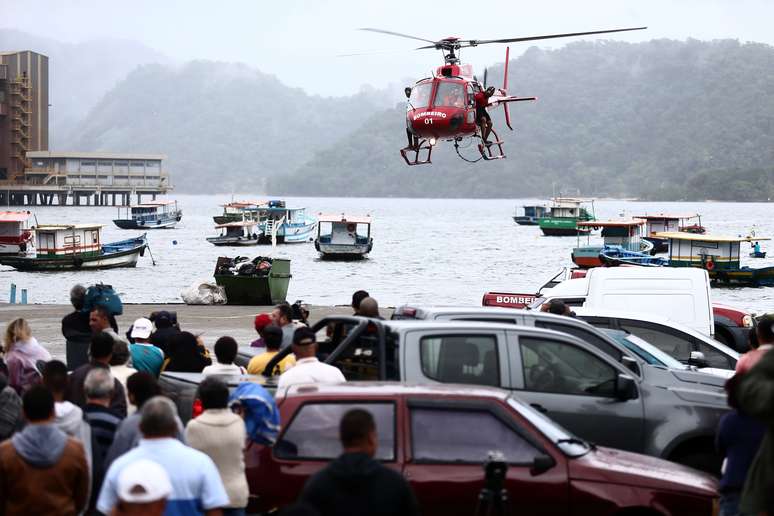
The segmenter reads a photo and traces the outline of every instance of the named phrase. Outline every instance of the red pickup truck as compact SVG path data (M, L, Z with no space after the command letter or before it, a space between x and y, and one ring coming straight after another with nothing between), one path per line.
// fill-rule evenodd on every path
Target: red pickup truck
M712 476L673 463L633 453L600 447L576 438L505 390L471 385L415 385L385 382L297 386L277 395L283 430L273 448L252 443L244 454L252 502L247 511L265 511L291 504L298 498L307 479L341 453L337 428L342 415L352 408L363 408L371 412L376 422L379 443L376 458L403 475L411 485L423 516L475 515L480 492L485 484L484 464L491 452L499 452L508 466L503 485L509 493L512 514L549 515L592 514L596 516L645 514L658 515L717 514L717 483Z

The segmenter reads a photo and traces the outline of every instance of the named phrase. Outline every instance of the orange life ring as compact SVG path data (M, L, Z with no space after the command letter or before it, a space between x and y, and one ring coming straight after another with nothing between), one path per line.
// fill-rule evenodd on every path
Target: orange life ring
M715 263L712 259L711 257L706 261L705 266L708 271L712 271L715 267Z
M356 224L352 223L349 223L346 228L348 232L354 232L356 229Z

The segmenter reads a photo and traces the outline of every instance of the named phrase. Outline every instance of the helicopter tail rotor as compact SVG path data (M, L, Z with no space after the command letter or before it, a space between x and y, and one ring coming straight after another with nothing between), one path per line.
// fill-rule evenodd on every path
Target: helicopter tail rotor
M507 94L508 79L509 59L509 47L506 47L506 53L504 69L503 88L503 93ZM503 106L504 110L505 122L507 126L510 130L514 130L511 125L510 120L509 108L508 103L504 103Z

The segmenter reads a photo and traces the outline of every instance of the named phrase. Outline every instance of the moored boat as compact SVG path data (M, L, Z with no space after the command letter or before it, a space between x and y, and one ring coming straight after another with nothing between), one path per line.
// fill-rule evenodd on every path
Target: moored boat
M34 243L33 232L29 226L29 220L32 214L28 211L7 211L5 212L0 212L0 255L15 255L27 253L31 253L34 248Z
M134 206L118 208L118 218L113 220L114 224L122 229L137 229L141 230L150 229L167 229L174 228L177 223L182 219L182 212L179 208L176 201L159 201L140 204ZM126 216L121 217L122 213Z
M668 251L668 244L667 239L657 236L657 233L672 232L683 232L697 234L702 234L706 233L706 229L701 225L701 216L696 213L671 214L664 213L648 214L633 217L645 221L645 229L644 238L654 244L653 253L664 253Z
M315 217L307 215L305 208L287 208L284 200L273 200L268 202L268 206L261 209L259 216L258 232L260 244L289 243L300 243L312 241L317 222Z
M589 233L592 230L588 228L578 228L577 223L583 221L591 221L595 219L593 212L593 200L591 213L583 205L584 201L580 199L570 198L555 198L548 214L544 217L539 219L538 225L545 236L575 236Z
M755 241L768 240L768 238L748 236L731 237L683 232L657 233L656 237L668 240L669 258L647 257L651 260L635 260L631 259L611 260L610 265L640 265L702 268L706 270L714 286L774 286L774 266L755 268L740 265L740 243L749 243Z
M514 215L513 220L519 225L530 225L534 226L539 224L539 219L545 217L549 210L546 205L526 205L522 207L524 214L522 215Z
M258 222L250 220L232 222L216 225L215 228L222 230L219 236L205 238L207 241L216 246L249 246L258 245L259 241L259 236L255 231Z
M618 246L611 246L600 249L599 258L600 262L605 266L635 265L638 266L660 267L669 265L669 261L667 258L656 256L643 252L638 252L626 250Z
M372 220L370 216L362 217L348 217L343 214L339 216L335 215L324 215L320 214L318 218L318 231L314 246L324 259L358 259L363 258L372 250L373 242L371 235L371 226Z
M245 220L258 220L261 207L267 205L267 201L259 200L246 200L242 201L235 201L222 205L223 209L223 214L214 216L213 219L216 224L225 224L231 222L237 222Z
M0 264L12 267L20 271L52 271L102 269L135 266L147 247L147 235L143 234L137 237L105 244L101 244L101 233L102 225L86 224L77 225L40 225L35 228L35 252L27 255L7 256L0 256Z
M641 238L641 232L645 221L639 220L610 220L606 221L580 221L575 224L580 229L596 230L601 228L602 245L591 245L587 239L587 246L581 246L579 237L579 245L573 249L571 256L574 263L582 268L590 268L604 265L599 256L603 251L616 249L622 252L649 253L653 247L651 243Z

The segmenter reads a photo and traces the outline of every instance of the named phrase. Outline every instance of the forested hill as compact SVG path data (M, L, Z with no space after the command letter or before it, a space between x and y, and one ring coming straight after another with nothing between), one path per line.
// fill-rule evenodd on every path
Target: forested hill
M247 192L262 193L266 187L266 178L294 171L311 158L315 150L330 146L357 127L364 113L374 113L393 103L382 93L368 88L351 97L327 98L307 95L303 90L286 86L275 77L241 64L195 61L180 67L153 65L140 66L109 92L73 132L66 146L72 149L162 153L168 156L166 167L173 175L173 183L178 191L200 193L225 192Z
M434 150L433 165L407 168L397 152L405 143L404 107L400 106L367 116L359 126L328 148L320 150L295 172L290 170L269 183L274 193L305 195L433 196L513 197L550 194L552 189L579 190L584 195L619 195L663 199L709 199L764 200L774 197L774 47L727 40L709 42L658 40L639 44L615 42L577 42L555 51L532 48L509 64L511 93L539 96L538 102L511 105L514 133L507 131L499 115L494 118L496 128L506 142L507 160L469 164L458 159L451 144L443 143ZM501 84L503 65L489 69L490 84ZM466 54L467 60L475 60L475 49ZM475 156L473 148L465 155Z

